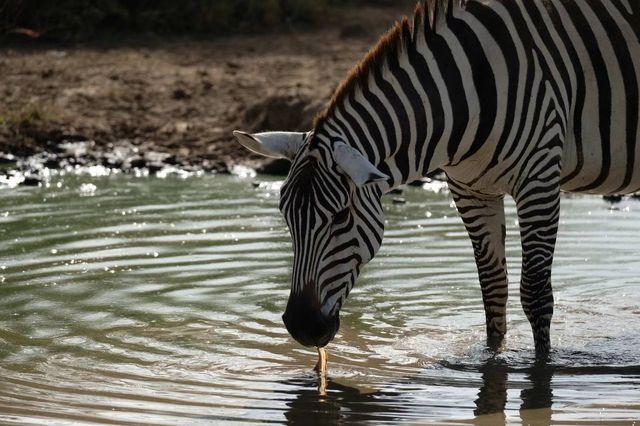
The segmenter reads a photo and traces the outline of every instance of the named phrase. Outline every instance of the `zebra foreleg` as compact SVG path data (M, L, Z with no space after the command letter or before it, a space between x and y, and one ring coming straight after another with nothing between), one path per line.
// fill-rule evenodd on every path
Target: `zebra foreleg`
M485 199L458 187L455 183L449 183L459 213L465 225L472 243L481 287L486 319L487 339L488 346L496 351L502 343L506 330L506 307L508 295L508 278L505 254L505 222L503 197Z
M550 325L553 313L554 301L551 282L551 271L559 219L560 193L559 184L541 181L536 181L530 183L516 198L522 245L522 270L520 290L521 300L524 311L531 325L535 343L536 355L540 358L546 357L550 349Z

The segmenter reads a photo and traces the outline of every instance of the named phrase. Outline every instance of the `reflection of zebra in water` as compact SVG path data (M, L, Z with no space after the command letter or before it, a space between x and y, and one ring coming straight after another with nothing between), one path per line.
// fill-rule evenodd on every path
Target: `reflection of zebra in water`
M349 75L309 134L273 133L250 135L236 131L237 140L249 149L268 156L290 158L294 163L281 192L281 207L293 238L294 258L291 294L283 319L291 335L302 344L323 346L332 339L339 326L338 313L362 268L375 254L381 244L384 220L379 197L388 190L440 168L446 172L457 207L472 240L482 290L488 335L491 342L499 342L506 331L507 279L503 198L506 193L516 200L523 250L521 292L522 305L532 326L537 354L544 355L550 349L549 328L554 307L550 276L558 223L561 190L605 194L634 192L640 190L639 97L640 63L640 6L632 0L426 0L419 5L412 24L406 19L396 25Z

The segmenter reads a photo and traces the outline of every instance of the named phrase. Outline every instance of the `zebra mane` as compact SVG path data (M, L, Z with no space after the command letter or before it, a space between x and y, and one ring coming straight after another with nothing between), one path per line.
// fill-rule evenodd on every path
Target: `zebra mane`
M358 64L353 67L335 91L326 109L315 118L313 127L317 130L333 115L336 109L358 86L366 84L370 75L383 67L388 58L397 57L401 54L403 47L415 42L415 36L422 31L426 34L435 33L436 27L440 19L445 19L450 16L455 8L465 7L467 0L420 0L416 6L412 23L407 16L396 22L394 26L383 35Z

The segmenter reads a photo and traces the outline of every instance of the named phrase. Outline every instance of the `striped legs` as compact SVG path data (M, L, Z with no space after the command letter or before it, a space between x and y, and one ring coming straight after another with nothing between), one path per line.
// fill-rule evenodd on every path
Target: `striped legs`
M505 226L503 198L480 199L475 195L457 186L454 182L450 182L450 186L458 211L462 218L472 242L481 287L486 319L488 345L496 350L501 343L506 332L506 306L508 295L508 281L505 254Z
M551 275L552 263L558 227L560 199L559 185L551 179L550 181L538 180L530 181L526 187L515 197L517 205L522 244L522 273L520 290L522 306L533 330L536 353L537 357L546 357L550 349L550 324L553 313L553 307L554 301L551 283Z

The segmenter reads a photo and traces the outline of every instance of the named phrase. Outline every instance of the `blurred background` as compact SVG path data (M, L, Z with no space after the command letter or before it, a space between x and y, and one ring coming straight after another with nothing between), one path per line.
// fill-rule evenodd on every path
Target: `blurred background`
M2 28L4 32L26 29L33 35L65 40L87 38L103 31L155 31L165 33L197 33L226 35L239 32L262 32L310 23L321 24L328 14L340 8L364 6L390 6L404 2L391 0L192 0L178 2L166 0L155 1L149 0L106 0L94 1L66 0L54 2L43 0L6 0L2 9Z
M250 131L279 130L310 130L315 115L320 112L345 74L398 18L412 11L413 0L186 0L182 1L120 0L81 1L7 0L0 3L0 161L18 166L34 178L25 181L40 185L39 169L98 164L127 171L146 167L152 173L166 165L226 173L240 163L262 168L262 159L248 157L231 142L231 132L237 128ZM286 172L277 167L271 171Z

